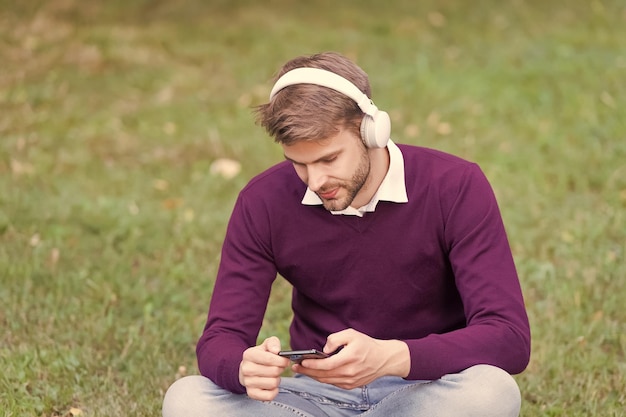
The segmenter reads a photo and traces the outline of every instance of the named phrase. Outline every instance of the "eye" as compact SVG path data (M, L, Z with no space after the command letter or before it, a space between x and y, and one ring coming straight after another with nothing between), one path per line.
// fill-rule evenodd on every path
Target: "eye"
M337 159L337 156L330 156L332 157L325 158L321 161L324 163L329 164L333 162Z

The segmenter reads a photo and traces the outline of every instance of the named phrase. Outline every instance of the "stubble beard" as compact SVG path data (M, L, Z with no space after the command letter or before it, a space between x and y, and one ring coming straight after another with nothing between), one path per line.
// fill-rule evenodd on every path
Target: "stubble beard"
M360 161L350 181L335 183L323 188L331 190L338 187L346 190L346 196L342 198L326 200L320 197L326 210L331 211L340 211L349 207L352 203L356 196L365 184L369 176L371 167L370 160L367 150L365 150L361 155Z

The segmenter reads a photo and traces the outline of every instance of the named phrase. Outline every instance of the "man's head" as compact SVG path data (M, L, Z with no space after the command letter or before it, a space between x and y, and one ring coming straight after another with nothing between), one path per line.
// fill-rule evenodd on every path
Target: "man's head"
M323 53L310 56L298 57L286 63L279 72L276 83L270 95L270 102L257 108L257 120L283 148L286 159L292 162L298 175L319 197L327 210L340 211L354 204L358 207L367 203L377 187L387 167L382 165L379 151L383 151L389 138L390 122L387 113L379 111L369 98L371 94L367 74L347 58L337 53ZM372 151L377 154L376 163L372 165ZM371 175L373 167L375 174L375 179Z
M353 99L335 90L315 84L303 83L287 86L276 93L268 103L257 107L257 120L278 143L288 145L304 140L314 140L325 139L337 135L340 129L348 129L360 137L360 126L364 115L362 110ZM368 97L372 96L367 74L358 66L342 55L330 52L308 56L301 56L287 62L278 73L277 79L295 68L315 68L329 71L344 78L353 84Z

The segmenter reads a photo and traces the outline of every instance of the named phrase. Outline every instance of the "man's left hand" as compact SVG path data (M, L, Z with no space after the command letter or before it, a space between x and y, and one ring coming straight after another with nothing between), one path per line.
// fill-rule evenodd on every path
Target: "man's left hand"
M324 383L331 384L344 389L353 389L370 383L377 378L390 375L404 377L408 375L410 368L410 358L408 346L404 342L397 340L378 340L352 329L347 329L330 335L323 349L325 353L331 353L341 348L337 354L325 359L308 359L292 366L294 372L306 375Z

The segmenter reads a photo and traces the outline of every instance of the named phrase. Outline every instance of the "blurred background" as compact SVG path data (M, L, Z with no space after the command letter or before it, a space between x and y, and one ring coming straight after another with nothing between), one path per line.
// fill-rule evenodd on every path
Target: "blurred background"
M0 414L7 416L64 416L159 415L163 392L179 376L197 373L194 348L205 321L224 230L239 189L255 174L283 159L281 150L254 121L250 108L266 101L275 72L288 58L332 49L353 59L369 74L376 104L391 113L393 140L439 149L478 162L489 177L498 197L520 275L533 331L533 355L528 369L516 378L523 392L523 416L623 416L626 403L626 314L622 306L626 287L626 5L622 0L572 1L521 0L327 1L114 0L82 2L75 0L0 0L0 401ZM289 288L278 280L260 337L276 334L287 343Z

